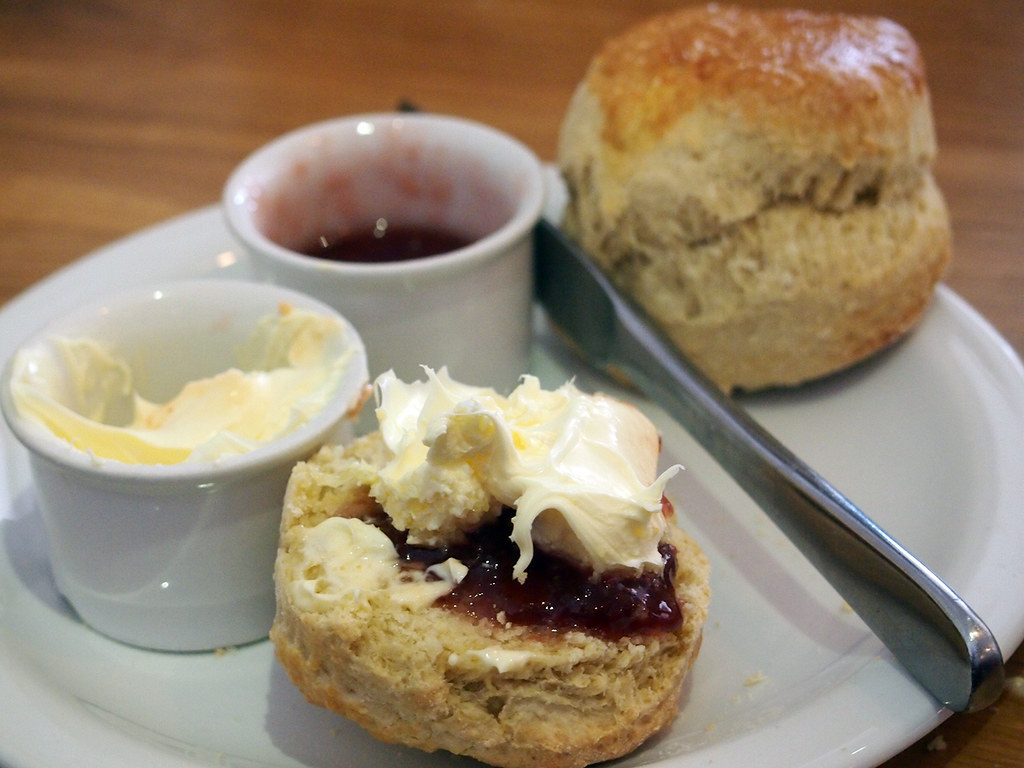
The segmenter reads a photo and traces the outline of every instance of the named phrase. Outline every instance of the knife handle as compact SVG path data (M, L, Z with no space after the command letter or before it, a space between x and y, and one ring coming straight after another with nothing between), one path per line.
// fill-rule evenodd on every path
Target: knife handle
M1001 652L990 630L963 600L823 478L781 444L676 350L636 308L615 294L616 321L613 360L640 391L667 410L735 480L816 567L918 682L945 706L955 711L975 711L993 703L1001 693L1005 674Z

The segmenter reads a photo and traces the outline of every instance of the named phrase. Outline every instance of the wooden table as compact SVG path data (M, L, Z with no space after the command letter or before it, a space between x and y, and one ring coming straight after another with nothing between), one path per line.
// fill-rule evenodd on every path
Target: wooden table
M557 132L568 98L600 42L639 18L675 5L670 2L539 0L520 1L329 0L168 2L164 0L6 0L0 7L0 302L6 301L49 273L117 237L217 200L225 176L245 154L279 133L315 120L348 113L391 109L400 98L413 98L425 108L472 117L520 137L546 160L554 160ZM874 0L807 0L804 5L888 15L905 25L919 41L928 66L940 147L937 174L952 211L957 255L946 280L1003 334L1019 355L1024 350L1024 4L1016 0L907 0L898 4ZM1006 693L997 704L980 714L956 716L886 764L887 768L1024 766L1024 699ZM1024 673L1024 650L1008 659L1011 676Z

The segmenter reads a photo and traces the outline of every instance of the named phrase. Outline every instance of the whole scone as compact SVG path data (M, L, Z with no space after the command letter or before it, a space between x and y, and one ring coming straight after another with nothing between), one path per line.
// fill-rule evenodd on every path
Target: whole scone
M903 27L881 18L709 5L690 7L645 21L609 42L596 55L569 105L560 136L559 163L570 193L564 225L620 287L642 305L668 336L726 391L795 384L842 369L892 343L918 321L951 255L948 213L931 171L936 144L924 67L917 45Z
M449 456L411 470L410 451L395 447L396 429L386 425L346 447L329 446L295 469L287 492L275 575L278 609L271 636L282 665L309 701L349 717L380 739L431 751L442 749L508 768L581 766L627 754L675 717L685 678L698 653L709 601L708 564L697 545L675 524L669 504L652 516L641 512L630 525L653 524L658 553L671 552L670 567L661 577L680 608L675 619L661 605L643 627L625 631L606 615L616 607L598 604L603 618L594 626L563 618L524 620L536 606L490 603L495 557L475 563L474 542L490 537L488 526L507 526L510 509L502 502L469 514L461 533L436 522L451 517L436 512L472 495L461 475L463 462ZM532 552L522 579L499 576L499 590L542 599L546 579L560 579L578 541L568 545L562 525L550 518L543 524L564 556L555 566L539 548ZM478 464L495 444L477 422L446 432L460 446L456 452ZM512 430L520 447L539 438L534 424L550 417L552 411L527 415L513 402L510 419L526 415ZM652 445L646 426L627 442L641 454L637 466L646 474ZM443 441L436 418L420 424L432 450ZM386 506L414 508L426 499L420 516L389 515ZM627 579L630 574L605 572L583 582L593 589L603 579ZM463 417L466 391L458 390L454 418L446 411L443 420ZM506 531L498 537L499 548L523 556ZM403 474L388 494L382 487L398 466ZM428 569L414 567L417 560L439 550ZM390 408L409 412L406 402ZM660 495L660 479L650 485Z

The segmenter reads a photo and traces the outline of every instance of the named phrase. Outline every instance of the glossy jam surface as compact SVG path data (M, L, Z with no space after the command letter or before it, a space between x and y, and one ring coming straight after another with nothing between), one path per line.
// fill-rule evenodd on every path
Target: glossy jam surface
M511 510L507 509L500 519L473 532L466 543L435 549L410 546L402 534L389 525L383 514L373 520L393 540L403 565L412 568L425 568L454 556L466 566L469 572L453 591L439 600L441 605L481 618L558 630L580 630L611 639L638 634L675 630L682 623L682 611L672 586L676 566L675 549L664 542L659 548L666 562L662 573L644 572L638 575L606 575L596 579L567 560L541 552L536 552L524 583L512 578L512 568L520 554L511 539Z
M431 226L398 224L379 219L374 225L358 231L338 234L323 234L299 250L304 254L329 260L353 263L385 263L405 261L443 254L469 245L474 239L459 233Z

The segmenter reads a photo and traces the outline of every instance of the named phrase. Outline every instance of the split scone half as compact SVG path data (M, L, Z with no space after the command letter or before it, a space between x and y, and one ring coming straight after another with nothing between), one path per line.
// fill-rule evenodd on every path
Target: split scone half
M451 381L444 369L408 385L385 373L377 382L379 429L347 446L328 446L294 470L286 496L276 568L277 614L271 634L280 662L309 701L353 719L377 738L426 750L447 750L500 766L582 766L629 753L675 717L685 678L697 655L709 602L709 566L698 545L678 527L663 488L678 466L655 475L661 438L639 410L607 397L585 395L570 384L548 393L530 376L508 397Z

